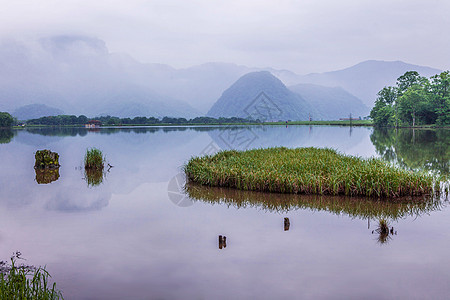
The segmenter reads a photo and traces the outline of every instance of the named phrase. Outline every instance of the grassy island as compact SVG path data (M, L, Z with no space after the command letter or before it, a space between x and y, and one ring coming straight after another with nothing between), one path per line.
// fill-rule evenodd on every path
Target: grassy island
M208 156L191 158L184 168L189 180L205 185L235 188L243 190L284 193L359 196L381 198L396 198L404 196L418 196L432 193L434 185L438 186L439 182L435 177L429 174L409 171L401 169L379 159L371 158L367 159L341 154L332 149L304 148L289 149L282 147L239 151L232 150L220 152L213 156Z

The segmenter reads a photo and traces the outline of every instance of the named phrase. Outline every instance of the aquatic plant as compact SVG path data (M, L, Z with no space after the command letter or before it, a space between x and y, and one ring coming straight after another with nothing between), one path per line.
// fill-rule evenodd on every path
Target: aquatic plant
M4 262L2 265L3 266L0 270L0 299L17 300L27 299L46 300L50 300L63 299L62 292L56 289L56 283L50 284L50 274L45 269L40 267L36 268L31 266L19 266L15 263L20 259L20 254L18 251L11 259L11 265L7 266Z
M53 152L49 150L37 150L35 154L35 164L34 168L37 169L55 169L60 167L59 160L59 154L55 152Z
M367 159L341 154L332 149L304 148L289 149L284 147L258 149L243 151L230 150L220 152L212 156L194 157L184 166L184 170L189 180L203 185L229 187L244 190L284 193L359 196L378 198L398 198L404 196L418 196L432 193L434 185L439 179L432 175L422 172L411 172L392 165L380 159L372 158Z
M85 169L88 169L103 170L105 158L104 157L102 151L96 148L91 148L86 150L86 153L84 159Z
M392 238L389 234L393 235L394 234L394 230L393 226L391 230L390 231L388 221L384 219L379 219L378 224L378 226L375 231L378 234L377 241L380 244L384 244L389 242Z

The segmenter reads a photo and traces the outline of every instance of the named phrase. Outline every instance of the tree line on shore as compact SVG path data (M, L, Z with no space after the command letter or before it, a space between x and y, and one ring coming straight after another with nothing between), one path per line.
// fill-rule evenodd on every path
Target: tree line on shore
M375 105L371 111L370 116L373 120L375 126L386 127L390 127L428 125L446 126L450 125L450 77L449 70L428 78L421 76L415 71L408 71L397 79L396 86L387 86L378 92Z
M32 119L25 122L29 125L49 125L53 126L70 125L83 125L92 120L98 120L105 126L128 125L149 125L172 124L216 124L239 123L251 123L256 121L254 120L234 117L228 118L197 117L192 119L168 117L159 118L151 117L122 118L111 116L103 116L90 119L83 115L78 116L72 115L59 115L57 116L49 116L36 119Z

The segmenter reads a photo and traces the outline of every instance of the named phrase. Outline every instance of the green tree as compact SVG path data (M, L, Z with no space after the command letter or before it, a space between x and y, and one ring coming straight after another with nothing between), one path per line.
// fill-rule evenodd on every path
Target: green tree
M82 125L87 123L88 122L88 118L84 115L79 115L81 116L78 116L77 120L77 124L78 124Z
M434 111L436 115L436 124L441 125L450 125L450 75L448 70L439 74L431 77L430 92L432 95L432 99Z
M398 109L399 119L404 123L409 125L410 123L413 127L416 125L416 121L418 121L418 117L421 117L422 123L425 123L427 113L429 112L429 107L427 99L427 95L421 87L417 85L413 85L406 90L403 95L398 98Z
M0 127L11 127L13 125L14 119L9 113L5 112L0 112Z
M393 87L385 87L377 93L378 96L376 100L374 108L370 111L370 116L373 120L376 126L394 126L395 115L394 104L396 103L397 95L397 88Z
M428 81L429 80L425 77L420 76L418 72L414 71L408 71L403 75L398 78L397 79L397 88L398 96L400 96L410 88L413 86L418 86L423 87L427 85Z

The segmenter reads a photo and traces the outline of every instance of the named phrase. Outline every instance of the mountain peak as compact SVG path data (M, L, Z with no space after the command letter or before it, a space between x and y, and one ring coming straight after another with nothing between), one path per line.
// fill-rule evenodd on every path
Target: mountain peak
M245 74L227 89L212 107L206 115L214 117L238 117L258 119L262 121L295 120L306 120L312 114L316 118L320 118L319 113L300 96L291 91L276 77L267 71L259 71Z

